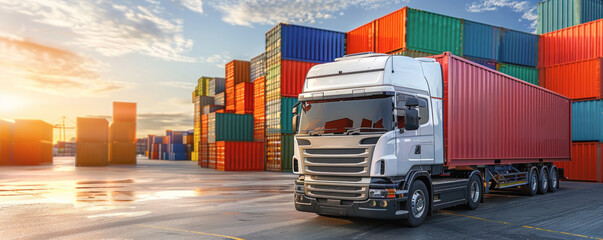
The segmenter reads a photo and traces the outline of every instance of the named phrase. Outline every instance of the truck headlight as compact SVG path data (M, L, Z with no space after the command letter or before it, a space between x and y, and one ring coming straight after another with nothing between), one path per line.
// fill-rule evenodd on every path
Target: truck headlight
M295 192L298 193L305 193L305 188L303 184L295 184L294 187Z
M374 198L395 198L396 194L395 193L395 189L369 189L369 197Z

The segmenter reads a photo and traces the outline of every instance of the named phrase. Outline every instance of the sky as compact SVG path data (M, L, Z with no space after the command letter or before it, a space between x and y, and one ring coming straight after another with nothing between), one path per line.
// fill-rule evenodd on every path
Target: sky
M528 32L536 32L537 1L531 0L299 0L148 0L122 1L94 0L0 0L0 119L41 119L54 124L64 115L68 120L67 125L75 127L76 117L104 117L110 120L113 101L137 102L138 106L138 137L164 133L165 129L184 130L193 128L193 109L191 94L199 76L224 77L224 64L233 59L248 60L264 51L265 33L280 22L296 24L346 32L405 6ZM67 140L73 136L73 130L67 130Z

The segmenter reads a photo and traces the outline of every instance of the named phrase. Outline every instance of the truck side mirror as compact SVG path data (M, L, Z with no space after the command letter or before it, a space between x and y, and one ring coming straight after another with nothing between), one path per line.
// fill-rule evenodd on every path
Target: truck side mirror
M417 98L413 97L410 97L406 99L405 106L409 108L415 107L419 106L419 102Z
M419 121L418 110L414 109L406 109L404 110L405 118L405 129L408 130L417 130L419 127ZM418 100L417 103L418 105Z

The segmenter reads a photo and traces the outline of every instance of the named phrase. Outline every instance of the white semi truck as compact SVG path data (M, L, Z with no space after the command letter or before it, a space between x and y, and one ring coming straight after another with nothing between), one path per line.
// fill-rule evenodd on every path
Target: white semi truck
M405 219L409 226L418 226L435 210L463 204L474 210L483 200L483 194L494 188L519 187L529 195L556 191L562 171L554 166L554 161L569 161L571 148L570 116L571 102L565 97L447 53L429 58L414 58L381 54L367 53L344 56L331 63L316 65L308 72L303 92L298 97L299 102L293 110L294 115L293 126L297 133L294 140L293 172L300 176L295 183L295 206L297 210L323 215L388 219Z

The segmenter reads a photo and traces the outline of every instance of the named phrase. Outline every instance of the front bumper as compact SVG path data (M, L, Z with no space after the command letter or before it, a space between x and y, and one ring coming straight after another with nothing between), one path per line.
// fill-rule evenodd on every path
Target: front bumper
M300 211L316 213L320 215L325 215L347 217L372 218L375 219L406 219L408 212L404 208L406 200L406 197L401 198L379 199L370 199L362 201L330 201L326 199L318 199L306 196L305 194L299 193L295 193L294 201L296 210ZM379 205L383 200L388 204L384 207ZM375 206L370 205L371 200L376 202Z

